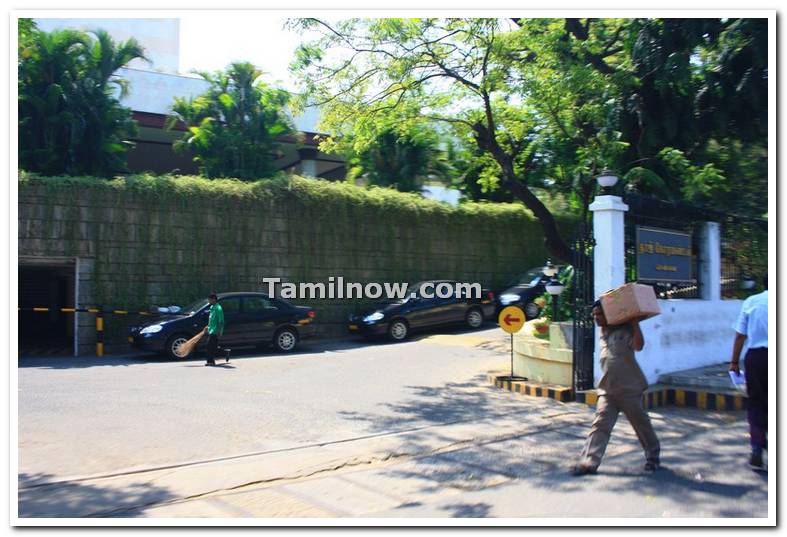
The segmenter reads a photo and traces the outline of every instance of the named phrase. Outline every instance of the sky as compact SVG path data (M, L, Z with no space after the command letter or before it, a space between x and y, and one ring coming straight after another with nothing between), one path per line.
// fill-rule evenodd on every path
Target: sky
M267 73L265 80L269 82L276 82L282 87L289 90L295 90L296 86L292 76L288 72L288 66L302 37L296 32L282 29L286 20L277 14L261 12L252 14L245 11L242 17L232 12L212 12L206 13L183 14L180 18L180 72L188 72L193 69L214 71L222 69L234 61L250 61Z

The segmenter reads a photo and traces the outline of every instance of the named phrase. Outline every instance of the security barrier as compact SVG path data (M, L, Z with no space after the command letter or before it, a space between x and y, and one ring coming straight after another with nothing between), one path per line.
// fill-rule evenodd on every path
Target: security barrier
M104 356L104 314L127 315L156 315L157 313L146 311L137 311L137 312L119 309L111 309L105 310L100 307L94 308L68 308L31 307L23 308L19 307L17 311L30 311L43 313L53 311L64 313L90 313L96 315L96 355L100 357Z

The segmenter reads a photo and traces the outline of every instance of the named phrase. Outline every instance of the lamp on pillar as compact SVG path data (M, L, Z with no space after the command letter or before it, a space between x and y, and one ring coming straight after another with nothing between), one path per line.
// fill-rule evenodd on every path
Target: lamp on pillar
M598 183L603 189L603 193L606 195L612 195L612 187L618 182L618 178L612 171L605 169L601 173L596 179Z
M563 290L564 288L563 284L555 278L558 272L558 267L552 263L551 259L548 259L542 271L545 276L550 279L545 286L546 291L551 295L553 308L552 315L552 320L557 321L557 298Z
M545 265L542 270L543 274L547 277L551 279L557 274L558 270L557 266L552 263L551 259L548 259Z
M553 277L546 285L546 291L551 295L552 299L552 305L553 309L552 316L552 321L555 322L557 321L557 301L558 297L564 289L564 285L560 281Z

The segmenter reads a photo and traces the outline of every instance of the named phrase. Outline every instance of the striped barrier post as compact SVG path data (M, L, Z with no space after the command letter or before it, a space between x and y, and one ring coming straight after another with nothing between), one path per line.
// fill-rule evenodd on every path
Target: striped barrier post
M104 314L109 313L119 315L126 315L133 314L146 316L156 314L149 311L133 311L117 309L112 309L105 311L101 306L94 308L81 308L65 307L61 308L39 307L18 307L18 311L28 311L44 313L45 312L55 311L65 313L91 313L96 315L96 321L95 325L96 331L96 355L100 357L104 356Z
M101 308L99 308L96 315L96 356L102 357L104 353L103 330L104 330L103 321L103 312Z

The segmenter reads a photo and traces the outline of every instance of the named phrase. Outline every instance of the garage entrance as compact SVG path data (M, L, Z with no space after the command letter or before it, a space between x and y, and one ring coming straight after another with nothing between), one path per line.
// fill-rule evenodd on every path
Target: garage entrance
M19 311L19 353L26 355L74 355L75 313L60 313L60 308L74 307L76 295L76 264L73 260L44 259L20 259L18 270L18 306L23 309ZM25 311L25 308L44 307L50 308L49 312Z

